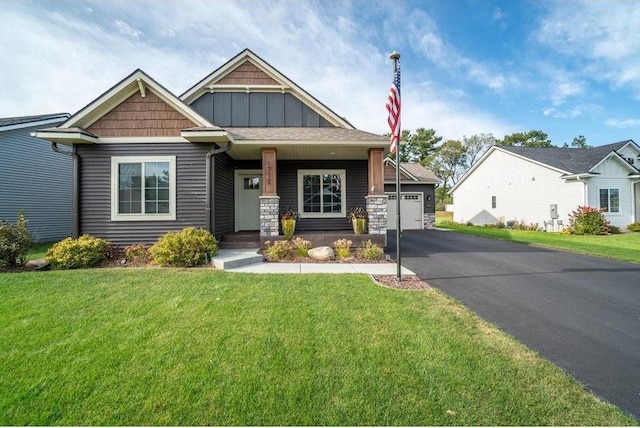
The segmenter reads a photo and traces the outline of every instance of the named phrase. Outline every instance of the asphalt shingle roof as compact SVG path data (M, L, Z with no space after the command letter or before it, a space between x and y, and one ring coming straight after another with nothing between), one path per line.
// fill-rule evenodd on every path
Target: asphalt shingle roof
M559 148L517 147L501 146L500 148L510 152L573 174L586 173L613 151L617 151L632 140L627 140L619 142L601 146L584 149L574 148Z
M66 120L70 115L66 113L56 113L54 114L49 114L26 116L16 117L0 118L0 127L10 126L17 125L46 120L55 119Z
M273 140L282 141L286 140L299 141L387 141L388 137L359 130L336 127L226 127L225 130L232 134L235 140Z

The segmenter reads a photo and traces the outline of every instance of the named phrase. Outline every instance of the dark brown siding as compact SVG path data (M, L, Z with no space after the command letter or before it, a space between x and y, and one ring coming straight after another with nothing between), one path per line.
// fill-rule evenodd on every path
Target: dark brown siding
M144 98L137 92L112 110L87 129L100 137L137 137L160 136L180 136L180 130L196 126L196 125L162 100L148 89Z
M302 169L346 169L346 182L347 210L351 210L359 206L365 208L368 182L367 165L367 160L356 160L352 161L279 161L277 166L278 180L278 193L280 197L280 211L289 207L298 210L297 170ZM351 224L346 217L340 218L302 218L296 224L296 230L304 231L321 230L348 230L353 228Z
M161 235L169 231L176 231L188 226L205 228L207 224L205 204L205 167L206 155L212 146L205 144L177 143L150 143L146 144L123 144L79 145L78 152L80 159L80 233L93 235L106 239L115 244L122 245L137 243L152 243ZM155 155L176 155L177 179L176 200L177 217L176 221L111 221L111 156L129 156Z
M423 192L423 197L424 213L428 213L431 214L435 213L435 188L433 184L407 184L401 183L401 192ZM385 192L395 192L395 184L384 184Z

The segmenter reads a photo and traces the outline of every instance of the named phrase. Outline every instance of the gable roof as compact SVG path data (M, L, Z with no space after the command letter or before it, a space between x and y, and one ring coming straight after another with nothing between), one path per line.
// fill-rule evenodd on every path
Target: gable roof
M630 143L635 144L631 139L619 142L585 149L571 148L549 148L527 147L516 147L500 146L501 149L558 169L570 174L576 174L587 173L600 163L606 157L613 152L616 152L626 146Z
M211 91L237 90L242 89L248 91L254 90L261 91L273 91L290 93L299 99L329 122L338 127L349 129L356 129L353 125L333 111L250 50L245 49L185 92L180 97L185 103L190 104L205 93ZM225 79L240 68L250 63L257 69L254 73L253 81L259 80L259 84L244 83L244 79Z
M495 151L503 151L545 167L550 168L562 173L565 178L584 174L588 175L597 166L605 160L612 157L619 159L626 168L633 174L640 173L636 167L630 164L617 152L628 145L634 145L640 153L640 149L633 140L625 140L616 143L584 149L576 148L541 147L501 146L492 146L481 157L460 179L448 192L451 193L460 186L473 171L478 168L489 155Z
M144 97L146 90L150 90L162 100L174 108L198 126L212 128L216 128L172 93L140 69L137 69L115 85L90 103L72 116L64 123L59 128L70 128L74 127L87 128L135 93L140 92Z
M38 126L62 122L70 117L70 113L56 113L52 114L48 114L25 116L16 117L0 118L0 131L4 131L29 127Z
M439 184L443 182L436 174L429 170L419 163L411 162L400 162L400 181L404 184ZM392 159L387 157L384 161L384 179L385 183L395 183L395 161Z

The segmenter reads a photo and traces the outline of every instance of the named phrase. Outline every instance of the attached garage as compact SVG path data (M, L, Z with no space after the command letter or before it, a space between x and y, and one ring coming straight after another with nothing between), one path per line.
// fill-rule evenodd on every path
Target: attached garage
M423 205L423 193L417 192L402 192L400 205L401 213L401 226L402 230L408 230L423 229L424 225L423 214L424 210ZM387 215L387 230L396 230L397 200L397 195L395 194L388 194Z
M433 173L419 163L403 162L400 166L401 198L401 226L403 230L429 229L435 227L435 189L442 181ZM387 230L396 230L396 212L397 206L395 182L396 178L395 161L386 157L384 169L384 183L385 192L388 196L387 213Z

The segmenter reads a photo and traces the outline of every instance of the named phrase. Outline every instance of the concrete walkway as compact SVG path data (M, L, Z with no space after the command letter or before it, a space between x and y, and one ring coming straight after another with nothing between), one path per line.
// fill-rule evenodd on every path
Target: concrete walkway
M297 274L320 273L326 273L337 274L350 273L376 275L397 275L397 264L393 263L273 263L265 263L261 261L261 256L256 259L259 249L245 249L243 250L220 250L213 260L213 264L218 268L231 272L262 273L270 274L285 273ZM406 268L402 267L401 271L402 275L415 275L415 273Z

